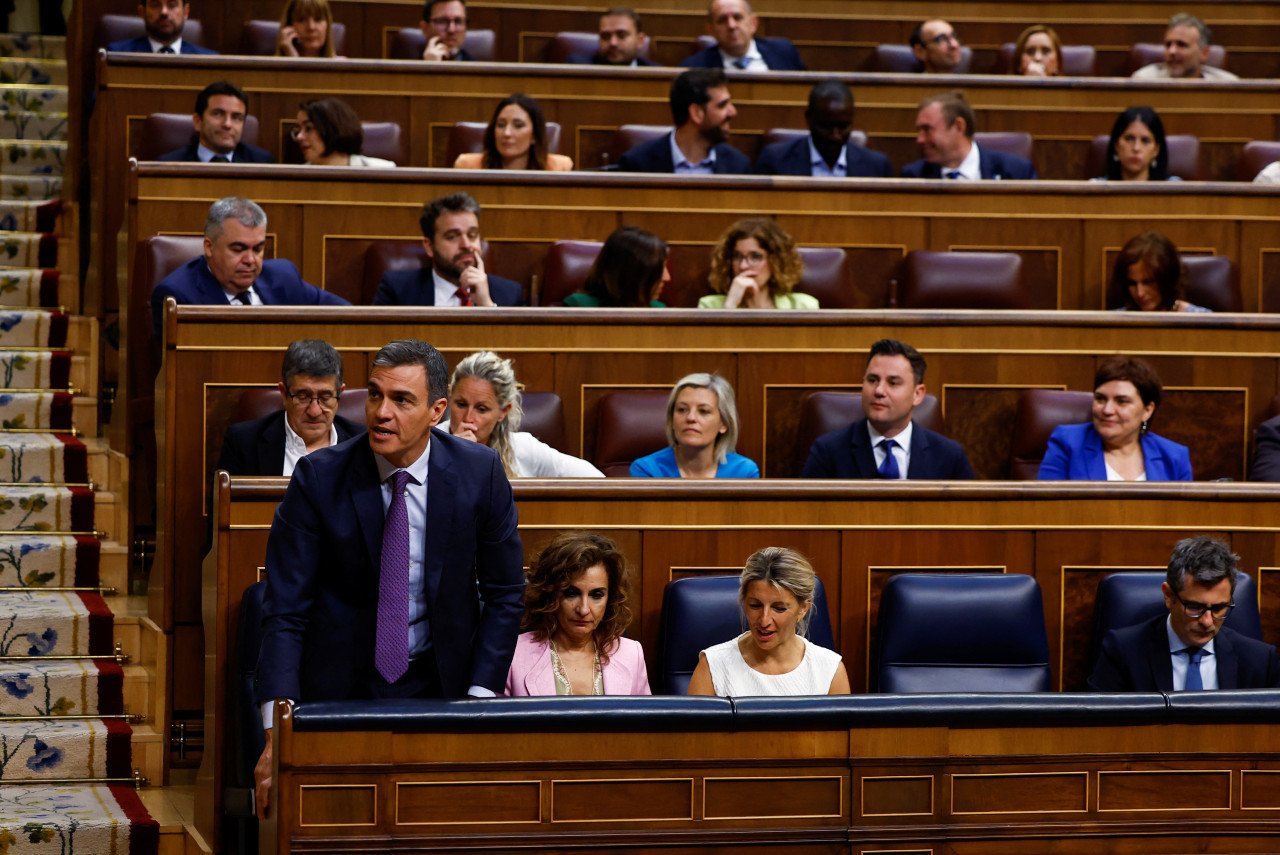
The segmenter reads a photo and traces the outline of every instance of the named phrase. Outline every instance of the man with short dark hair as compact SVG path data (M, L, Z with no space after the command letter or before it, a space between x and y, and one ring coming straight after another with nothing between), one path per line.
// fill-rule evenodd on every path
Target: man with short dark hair
M862 384L861 398L864 417L846 427L821 436L814 442L801 477L813 478L945 480L974 478L972 470L961 444L912 422L913 411L924 399L926 361L913 347L897 340L882 339L871 346Z
M671 133L635 146L619 159L619 170L633 172L693 174L745 174L750 172L750 159L727 143L731 120L737 113L730 96L724 71L718 68L693 68L679 75L672 84L669 101L675 127Z
M316 450L334 445L363 433L364 427L337 414L339 400L344 389L342 356L328 342L312 339L293 342L288 347L282 365L282 379L278 387L284 409L263 417L230 426L224 438L222 449L216 468L240 476L291 476L298 460Z
M976 130L975 114L961 91L951 92L927 97L920 102L916 121L917 141L924 157L903 167L902 178L942 178L966 180L992 179L1026 180L1039 178L1030 160L1018 156L979 148L972 138Z
M472 57L463 47L467 34L467 13L465 0L425 0L420 29L427 40L423 55L425 61L472 61Z
M817 177L893 177L892 166L887 156L856 144L850 139L853 127L854 97L848 86L839 80L829 79L816 84L811 91L805 116L810 132L808 137L768 145L761 152L754 166L755 173Z
M388 270L380 279L372 305L462 306L515 306L524 304L521 283L486 273L482 255L483 245L479 222L480 206L469 194L459 192L436 198L425 205L418 220L423 236L422 242L431 265L414 270Z
M785 38L756 37L759 21L747 0L712 0L708 8L707 33L715 38L716 44L692 55L681 61L680 66L752 71L782 70L787 71L805 71L806 67L791 41Z
M197 96L192 121L197 138L185 146L162 155L158 160L177 162L256 163L273 163L274 159L269 152L241 141L247 114L247 102L243 92L229 81L218 81L206 87Z
M1168 79L1172 78L1218 80L1237 80L1238 76L1226 70L1207 65L1212 43L1212 30L1200 19L1187 13L1180 13L1172 16L1168 23L1164 39L1164 61L1141 67L1130 76L1134 79Z
M922 22L915 27L909 37L909 43L915 56L921 64L920 71L924 73L937 74L955 73L963 57L963 45L954 28L947 21L939 19L930 19Z
M649 38L642 30L640 16L632 7L613 7L603 13L599 22L599 50L593 54L575 54L569 57L569 62L575 64L588 64L629 67L641 67L656 66L656 63L639 54L648 44Z
M190 14L189 4L180 0L144 0L138 7L138 12L144 23L145 36L109 44L107 51L147 53L174 55L216 54L217 52L183 39L182 34L186 21Z
M268 305L350 305L348 301L305 282L293 262L280 259L264 260L267 218L261 207L242 197L226 197L211 204L204 228L204 252L168 275L158 283L152 293L153 331L159 334L165 297L173 297L180 304L228 305L233 306Z
M1203 535L1178 541L1171 555L1162 589L1168 613L1137 625L1109 631L1103 640L1099 657L1087 684L1092 691L1170 691L1280 688L1280 665L1275 647L1241 634L1223 625L1234 604L1239 559L1223 541Z

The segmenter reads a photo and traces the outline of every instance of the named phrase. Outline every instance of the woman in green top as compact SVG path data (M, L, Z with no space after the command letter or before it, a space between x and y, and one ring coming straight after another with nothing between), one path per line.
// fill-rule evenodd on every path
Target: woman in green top
M712 252L709 284L716 293L702 297L698 303L698 308L739 308L818 309L818 300L810 295L793 291L803 272L803 262L790 237L771 220L760 218L739 220L723 235Z
M664 286L672 278L667 268L668 247L665 241L649 232L634 226L623 226L616 230L607 238L581 290L565 298L563 305L573 307L593 307L666 308L658 299Z

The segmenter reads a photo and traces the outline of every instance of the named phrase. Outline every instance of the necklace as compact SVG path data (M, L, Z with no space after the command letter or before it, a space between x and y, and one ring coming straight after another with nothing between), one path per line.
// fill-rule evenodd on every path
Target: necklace
M557 695L574 695L573 689L560 657L554 641L549 641L549 646L553 670L555 678ZM598 647L594 650L593 664L592 695L603 695L602 667Z

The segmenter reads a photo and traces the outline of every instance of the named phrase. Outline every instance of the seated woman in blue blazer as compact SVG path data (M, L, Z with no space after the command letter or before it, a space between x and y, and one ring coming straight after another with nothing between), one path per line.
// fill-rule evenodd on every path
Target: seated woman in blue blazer
M668 399L666 411L666 431L669 447L633 461L630 467L630 477L687 478L760 478L759 468L752 460L733 451L736 446L740 425L732 385L717 373L693 373L677 382Z
M1039 480L1178 481L1193 480L1188 448L1149 432L1148 423L1161 399L1161 382L1152 367L1143 360L1125 356L1117 356L1104 361L1095 375L1091 423L1057 426L1050 437L1047 451L1039 471Z

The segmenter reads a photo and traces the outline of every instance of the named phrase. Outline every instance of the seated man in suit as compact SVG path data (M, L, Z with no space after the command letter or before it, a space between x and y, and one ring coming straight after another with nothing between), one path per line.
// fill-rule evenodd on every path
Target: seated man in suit
M1168 23L1164 39L1164 61L1143 66L1130 75L1134 79L1174 79L1238 80L1236 74L1207 64L1212 43L1212 33L1209 27L1197 17L1183 12L1172 16Z
M670 106L675 127L671 133L635 146L619 159L619 170L631 172L690 174L748 174L751 168L750 159L727 143L731 120L736 115L723 70L716 68L694 68L680 74L673 82L670 92Z
M278 386L284 409L261 418L232 425L228 428L216 468L241 476L291 476L298 460L316 450L334 445L365 432L364 426L337 415L338 403L344 388L342 359L339 353L325 341L312 339L293 342L287 349L282 366L282 380Z
M816 84L811 91L805 116L810 132L808 137L770 144L762 150L755 164L755 173L817 177L893 177L892 167L887 156L855 144L850 139L853 125L854 99L852 91L841 80L829 79Z
M165 297L173 297L180 304L248 306L253 305L350 305L347 300L306 283L293 263L285 260L264 260L267 219L265 212L256 203L242 197L226 197L211 204L204 228L204 253L178 268L159 282L152 293L153 331L159 333Z
M715 38L717 44L696 53L681 61L680 66L757 71L777 70L792 71L803 71L807 69L791 41L785 38L754 37L758 27L758 16L754 14L747 0L712 0L708 10L707 33Z
M931 19L918 24L909 36L909 43L915 56L921 63L921 72L934 74L955 72L962 58L962 44L956 31L947 21L939 19Z
M196 138L187 145L160 156L160 161L239 163L274 163L274 158L266 150L241 142L247 112L247 102L243 92L229 81L217 81L204 88L197 97L192 120Z
M423 236L422 242L431 265L414 270L388 270L380 279L372 305L462 306L523 306L523 290L520 283L485 273L482 255L482 241L478 217L481 211L479 204L467 193L458 192L432 200L424 206L419 221Z
M216 54L216 52L182 39L182 32L190 12L189 4L180 0L144 0L138 7L143 22L146 36L109 44L108 51L168 54Z
M1258 426L1255 437L1255 451L1249 474L1249 481L1280 481L1280 416L1275 416L1263 422Z
M927 97L920 102L916 121L917 139L924 158L909 164L902 171L902 178L941 178L970 180L987 179L1025 180L1038 178L1035 168L1028 159L1000 152L983 150L972 140L976 127L974 112L959 90Z
M1091 690L1113 692L1130 691L1163 692L1193 690L1277 688L1280 684L1280 668L1276 648L1222 626L1234 603L1238 558L1224 542L1205 535L1179 541L1172 552L1162 590L1169 613L1140 624L1108 632L1102 643L1099 658L1087 683Z
M427 0L424 7L420 28L427 40L422 59L429 61L472 61L472 57L463 47L467 34L467 14L465 0Z
M821 436L814 442L801 477L812 478L947 480L974 478L972 470L961 444L912 422L912 412L924 399L926 361L914 348L897 340L883 339L872 344L864 375L861 396L864 418L846 427Z
M571 64L589 64L632 67L655 66L658 64L638 55L648 41L648 36L643 33L639 14L632 7L611 7L601 16L599 24L599 50L593 54L574 54L568 58Z

